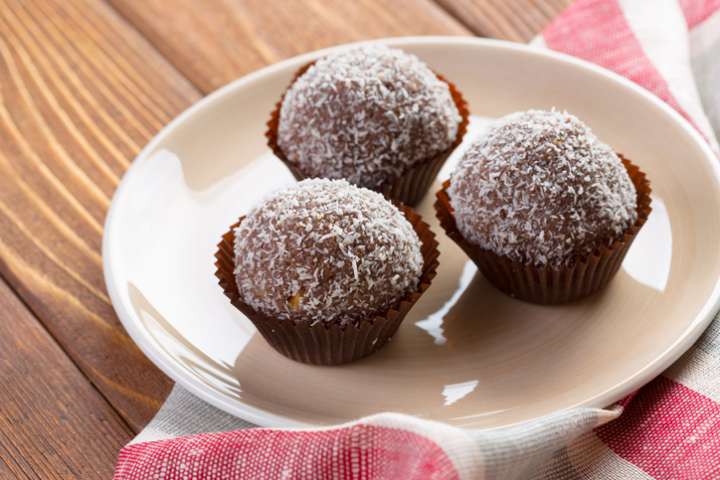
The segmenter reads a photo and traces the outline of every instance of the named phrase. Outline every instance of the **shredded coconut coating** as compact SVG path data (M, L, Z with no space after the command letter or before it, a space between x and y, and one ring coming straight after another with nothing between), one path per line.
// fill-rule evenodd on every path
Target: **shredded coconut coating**
M298 164L307 177L342 178L362 187L376 188L386 181L399 177L413 165L429 159L450 147L456 137L461 118L447 84L441 80L416 56L380 45L367 45L332 54L319 60L294 82L285 95L281 108L277 142L289 160Z
M511 114L493 123L486 134L468 150L451 176L449 195L459 230L466 240L494 253L528 264L558 268L571 265L578 258L586 257L604 244L609 245L637 220L636 191L625 168L613 150L597 138L584 123L566 112L530 110Z
M325 322L356 323L376 313L381 313L417 287L423 265L420 239L401 211L377 193L353 186L343 180L312 179L299 182L296 186L272 196L249 214L235 231L235 273L240 295L243 301L261 312L279 319L300 322Z

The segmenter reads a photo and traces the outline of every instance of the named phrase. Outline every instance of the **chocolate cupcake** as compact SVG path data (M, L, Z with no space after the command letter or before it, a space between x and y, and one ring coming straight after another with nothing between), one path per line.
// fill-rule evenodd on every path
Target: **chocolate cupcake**
M461 141L466 130L468 113L465 102L455 87L433 72L415 56L376 43L352 48L331 54L303 68L283 96L269 123L268 139L270 147L298 179L315 178L347 179L352 184L380 192L392 199L411 205L417 203L426 192L440 168L452 151Z
M487 133L466 152L443 190L439 192L436 207L441 223L448 233L468 254L492 283L510 295L536 303L561 303L586 296L604 287L617 271L628 248L650 212L650 188L644 174L598 139L585 124L572 115L557 111L531 111L510 114L492 124Z
M425 223L409 209L399 209L375 192L353 186L342 180L313 179L304 181L269 198L240 221L238 226L224 237L217 256L218 276L227 296L256 326L265 339L279 352L295 360L316 364L336 364L355 360L376 351L392 337L406 313L429 285L435 273L438 254L434 237Z

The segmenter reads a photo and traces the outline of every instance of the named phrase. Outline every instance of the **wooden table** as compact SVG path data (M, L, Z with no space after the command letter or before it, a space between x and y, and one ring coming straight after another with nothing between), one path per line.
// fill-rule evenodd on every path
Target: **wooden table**
M137 152L167 122L205 94L246 73L294 55L335 44L370 38L406 35L478 35L525 41L539 31L569 0L117 0L0 0L0 384L0 478L110 478L118 450L153 416L171 387L171 381L152 365L133 344L117 320L104 286L100 251L104 217L117 183Z

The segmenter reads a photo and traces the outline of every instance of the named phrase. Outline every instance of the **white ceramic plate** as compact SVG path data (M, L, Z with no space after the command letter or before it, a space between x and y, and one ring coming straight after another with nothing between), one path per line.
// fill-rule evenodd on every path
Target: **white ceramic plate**
M148 357L175 381L217 407L266 427L327 424L381 411L399 411L469 427L504 426L577 405L605 406L644 384L676 360L697 339L718 307L720 266L719 169L703 140L680 116L644 90L611 73L569 57L514 44L470 38L425 37L386 40L417 55L458 85L478 117L495 117L519 110L554 107L568 110L587 122L599 137L643 167L653 184L653 212L611 285L600 294L568 306L540 307L513 300L493 289L438 228L432 209L432 191L418 209L439 235L441 253L439 275L388 346L369 358L340 367L314 367L291 362L269 348L251 325L225 298L214 277L213 255L221 234L266 193L291 183L292 177L264 146L265 120L296 69L325 51L294 58L239 79L202 100L171 122L138 156L116 192L106 224L103 252L106 280L112 301L125 328ZM469 138L484 122L475 116ZM442 172L434 188L446 177L455 156Z

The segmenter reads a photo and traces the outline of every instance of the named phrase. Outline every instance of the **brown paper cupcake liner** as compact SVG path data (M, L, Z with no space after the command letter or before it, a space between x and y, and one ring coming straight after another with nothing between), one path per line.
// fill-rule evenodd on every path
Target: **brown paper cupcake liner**
M420 216L407 207L399 206L421 240L421 251L424 263L420 279L416 290L408 294L382 314L373 315L357 323L342 326L336 323L326 324L320 321L313 325L277 319L257 311L240 299L234 272L234 230L243 221L244 216L224 234L215 255L216 276L225 294L233 305L251 320L265 340L279 353L293 360L309 364L324 365L334 365L355 361L378 350L392 338L407 313L430 285L436 274L439 254L434 234Z
M644 173L627 159L619 155L635 187L637 194L637 221L609 246L604 246L588 257L578 259L569 267L557 269L550 267L537 267L519 262L473 245L464 239L457 227L452 206L447 191L451 181L444 182L442 188L436 195L437 199L435 205L437 217L446 233L475 263L484 276L498 289L516 298L538 304L560 304L583 298L604 288L617 272L628 250L640 229L646 221L651 210L650 185Z
M436 73L437 77L448 85L453 100L460 114L461 118L455 140L449 148L431 158L418 163L412 167L398 178L388 181L373 189L387 197L388 199L412 206L418 204L426 194L443 165L452 153L460 144L467 131L469 120L469 110L466 101L456 86L441 75ZM278 143L278 131L281 106L286 93L287 88L275 107L267 124L266 136L268 145L274 153L277 158L283 162L298 181L308 178L299 165L287 158ZM315 62L311 62L300 68L296 73L288 88L310 67Z

